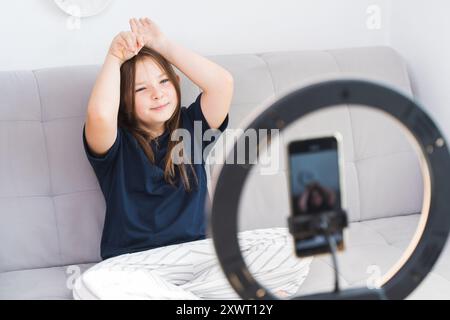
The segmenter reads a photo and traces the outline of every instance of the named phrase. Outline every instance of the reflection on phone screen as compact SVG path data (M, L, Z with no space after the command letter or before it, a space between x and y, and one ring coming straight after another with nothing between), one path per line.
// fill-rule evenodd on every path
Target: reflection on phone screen
M338 210L341 208L341 199L338 147L336 137L325 137L313 139L296 141L290 143L289 148L289 161L291 200L291 204L293 215L313 216L322 212ZM329 251L328 243L323 235L318 234L307 238L296 239L296 245L297 255L302 256L324 253ZM343 235L342 230L330 236L334 237L339 250L343 248Z

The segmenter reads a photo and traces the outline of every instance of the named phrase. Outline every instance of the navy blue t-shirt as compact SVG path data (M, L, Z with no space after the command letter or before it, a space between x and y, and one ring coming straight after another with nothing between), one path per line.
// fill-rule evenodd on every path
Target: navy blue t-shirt
M105 259L115 256L183 242L205 239L206 235L205 201L210 201L207 191L207 181L203 158L200 164L193 164L198 181L198 187L192 174L189 175L192 192L186 191L176 169L176 187L166 182L164 178L164 161L170 136L167 130L158 138L158 145L153 140L150 144L155 155L156 164L154 165L149 161L144 151L132 134L124 128L118 127L116 141L103 157L94 156L88 147L83 126L83 138L84 148L89 161L93 168L98 180L106 202L106 211L101 244L101 258ZM188 108L182 107L180 124L182 129L187 129L194 141L194 121L201 121L202 134L210 128L201 110L200 103L201 92L196 99ZM217 130L222 132L227 128L229 115ZM214 138L209 141L203 141L201 149L214 142ZM186 165L186 169L189 174L191 169Z

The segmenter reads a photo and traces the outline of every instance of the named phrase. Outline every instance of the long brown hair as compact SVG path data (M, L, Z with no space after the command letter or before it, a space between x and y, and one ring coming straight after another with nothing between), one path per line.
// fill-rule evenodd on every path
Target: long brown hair
M121 75L120 98L120 104L118 118L118 125L123 128L126 128L136 139L151 163L155 165L155 156L149 142L155 139L151 134L138 126L138 119L135 110L135 85L136 63L142 60L146 57L150 57L167 75L170 82L174 85L178 100L177 106L171 118L165 122L164 127L169 133L169 140L167 148L167 152L164 161L165 165L164 174L165 181L174 186L175 186L176 169L178 169L184 186L187 191L192 190L188 174L187 167L188 165L194 176L197 186L198 184L198 179L191 163L187 164L173 164L171 153L178 142L170 139L172 133L175 129L180 128L181 114L181 90L174 70L171 64L160 54L156 51L147 47L143 47L137 55L123 63L120 70ZM184 151L181 146L180 156L183 156Z

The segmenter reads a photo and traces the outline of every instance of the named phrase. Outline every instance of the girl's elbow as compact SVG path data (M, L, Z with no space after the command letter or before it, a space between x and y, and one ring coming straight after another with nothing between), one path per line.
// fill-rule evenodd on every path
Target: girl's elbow
M226 79L227 83L228 83L232 86L234 86L234 79L231 73L227 72L226 75Z
M228 90L231 96L232 94L233 96L234 86L234 79L232 75L230 74L229 73L226 77L226 87L230 90Z

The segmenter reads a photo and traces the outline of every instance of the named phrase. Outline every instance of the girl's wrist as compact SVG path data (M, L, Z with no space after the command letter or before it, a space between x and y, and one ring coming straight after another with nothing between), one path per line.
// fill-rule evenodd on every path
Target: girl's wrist
M168 53L169 43L170 42L168 38L164 36L162 36L152 47L159 53L164 56Z
M120 68L124 62L120 58L109 52L108 53L106 57L105 62L107 62L109 61L115 64L117 64Z

